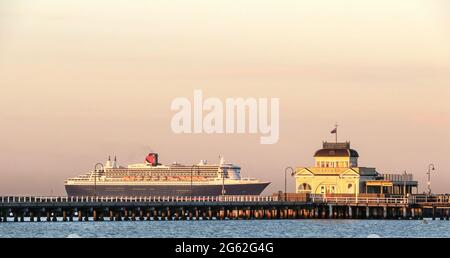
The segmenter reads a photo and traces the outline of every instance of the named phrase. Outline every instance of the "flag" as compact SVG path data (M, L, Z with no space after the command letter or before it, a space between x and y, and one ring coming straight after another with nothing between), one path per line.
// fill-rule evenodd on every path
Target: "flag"
M337 128L336 128L332 130L331 133L332 134L336 134L337 132Z

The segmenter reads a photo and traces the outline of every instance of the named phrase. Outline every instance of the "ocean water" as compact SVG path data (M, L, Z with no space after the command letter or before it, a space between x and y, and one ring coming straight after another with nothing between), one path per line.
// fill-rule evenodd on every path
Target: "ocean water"
M265 220L237 221L233 220L219 221L133 221L111 222L107 221L101 222L36 222L32 223L24 222L19 223L7 222L0 222L0 238L9 238L13 237L22 238L128 238L134 237L141 238L248 238L335 238L403 238L416 237L420 238L439 237L450 238L450 221L414 220Z

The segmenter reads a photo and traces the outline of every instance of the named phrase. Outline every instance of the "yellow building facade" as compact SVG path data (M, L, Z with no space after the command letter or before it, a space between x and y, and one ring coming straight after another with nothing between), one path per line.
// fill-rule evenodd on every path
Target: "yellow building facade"
M384 175L377 172L375 168L365 167L360 167L358 163L359 153L355 150L350 148L350 142L338 143L333 143L323 142L323 148L317 151L314 155L315 160L314 167L299 167L295 170L296 188L296 193L327 194L348 194L353 195L361 193L385 193L396 194L411 193L413 188L417 186L417 182L412 180L412 175Z

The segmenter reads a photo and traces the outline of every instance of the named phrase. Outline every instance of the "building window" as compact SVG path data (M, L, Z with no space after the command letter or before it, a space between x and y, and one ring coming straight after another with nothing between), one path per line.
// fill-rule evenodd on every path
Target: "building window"
M299 192L311 192L311 187L310 185L306 183L301 183L303 184L300 184L298 188Z
M349 183L347 187L348 189L347 188L348 192L349 193L354 193L353 186L353 184Z
M335 186L331 186L331 193L335 193Z
M321 186L320 191L321 194L324 194L325 192L325 186Z

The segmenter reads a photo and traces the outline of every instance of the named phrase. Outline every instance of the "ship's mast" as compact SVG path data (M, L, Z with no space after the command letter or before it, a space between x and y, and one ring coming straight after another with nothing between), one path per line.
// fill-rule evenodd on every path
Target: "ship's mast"
M226 191L225 190L225 168L222 168L222 166L224 163L224 159L222 155L219 155L220 162L219 169L220 169L222 173L221 177L222 175L222 187L221 194L224 195L225 195Z

